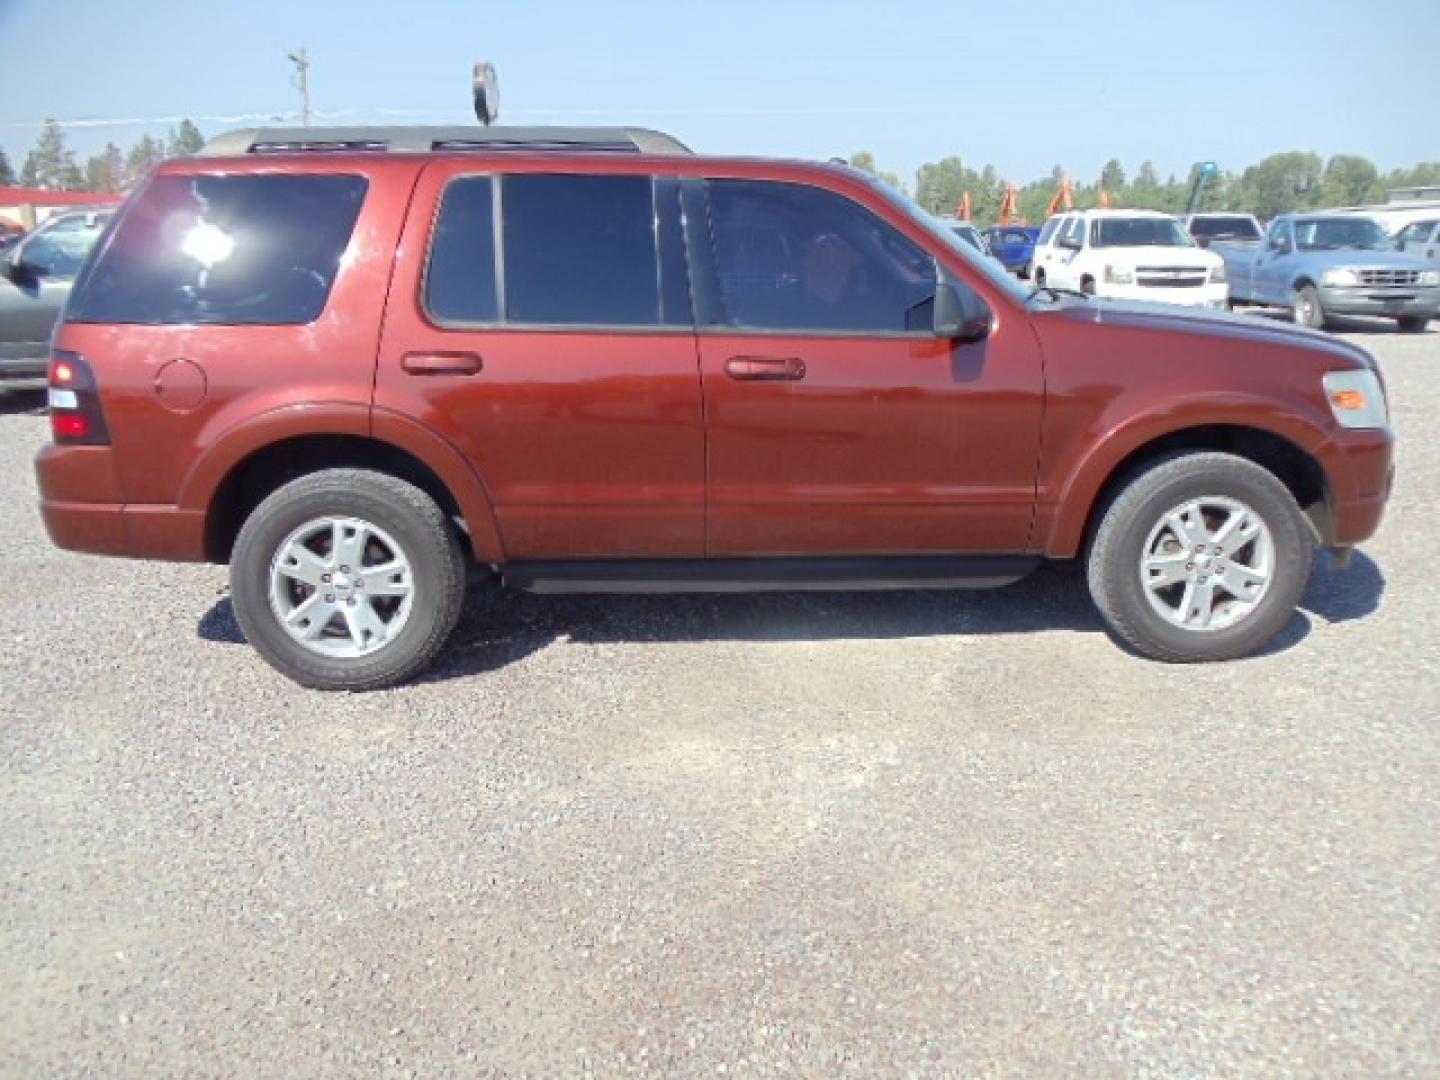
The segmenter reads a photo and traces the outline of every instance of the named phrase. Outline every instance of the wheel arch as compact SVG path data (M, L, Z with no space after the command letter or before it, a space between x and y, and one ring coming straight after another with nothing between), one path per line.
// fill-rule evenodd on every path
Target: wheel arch
M375 415L373 424L356 425L354 416L333 415L317 416L309 410L300 410L307 415L268 416L262 421L231 433L208 452L187 478L179 504L203 511L206 559L226 563L237 533L249 513L272 491L291 480L328 468L347 467L371 468L407 480L429 494L460 527L462 543L479 562L502 562L503 547L492 505L480 478L452 445L400 414Z
M1108 506L1130 480L1159 461L1187 452L1216 451L1235 454L1267 469L1287 487L1309 523L1317 541L1325 544L1333 533L1332 498L1325 471L1319 459L1295 435L1252 423L1228 422L1183 427L1148 435L1136 440L1112 440L1088 460L1071 483L1050 532L1041 545L1047 556L1072 557L1088 545Z

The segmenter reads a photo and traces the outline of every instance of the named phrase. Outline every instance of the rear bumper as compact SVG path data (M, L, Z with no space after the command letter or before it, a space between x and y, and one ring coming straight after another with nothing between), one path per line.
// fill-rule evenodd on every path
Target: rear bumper
M43 389L47 386L48 366L48 357L45 353L38 356L9 356L0 354L0 390L29 389Z
M1322 287L1319 291L1322 308L1328 314L1380 316L1416 316L1433 317L1440 308L1440 288L1408 288L1390 289Z
M205 513L168 505L126 504L122 498L110 447L50 445L41 450L35 464L41 498L40 513L52 541L63 549L94 554L195 562L206 561Z

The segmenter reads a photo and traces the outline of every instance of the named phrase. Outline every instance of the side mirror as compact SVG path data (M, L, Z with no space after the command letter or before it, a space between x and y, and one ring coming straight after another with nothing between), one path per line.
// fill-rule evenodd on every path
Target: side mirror
M1069 238L1065 238L1058 241L1058 246L1066 250L1077 251L1081 250L1082 245L1079 240Z
M991 328L991 312L978 295L968 288L942 282L937 287L934 303L934 332L936 337L966 342L978 341L988 336Z

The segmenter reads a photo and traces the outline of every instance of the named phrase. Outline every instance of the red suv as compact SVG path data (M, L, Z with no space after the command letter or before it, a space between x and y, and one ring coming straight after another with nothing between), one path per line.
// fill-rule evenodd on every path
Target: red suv
M1362 348L1270 322L1024 288L897 192L846 166L692 155L670 137L635 129L486 129L255 131L224 136L198 157L163 164L128 201L82 271L55 337L50 374L53 442L37 459L46 527L62 548L138 557L229 562L234 610L249 641L279 670L308 687L366 689L412 678L438 654L457 619L469 560L489 566L509 584L538 591L668 591L995 585L1014 580L1043 559L1085 558L1094 599L1113 632L1141 654L1173 661L1230 659L1262 647L1293 614L1317 544L1346 549L1374 533L1391 487L1392 440L1378 367Z

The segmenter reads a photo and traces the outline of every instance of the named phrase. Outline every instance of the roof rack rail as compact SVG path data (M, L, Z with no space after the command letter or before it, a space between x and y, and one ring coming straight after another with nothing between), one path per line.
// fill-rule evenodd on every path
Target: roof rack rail
M244 129L225 133L209 141L199 152L199 156L233 156L249 154L308 152L387 152L576 150L617 153L690 154L690 149L671 135L645 128L537 126L527 127L478 127L409 126L403 127L310 127Z

